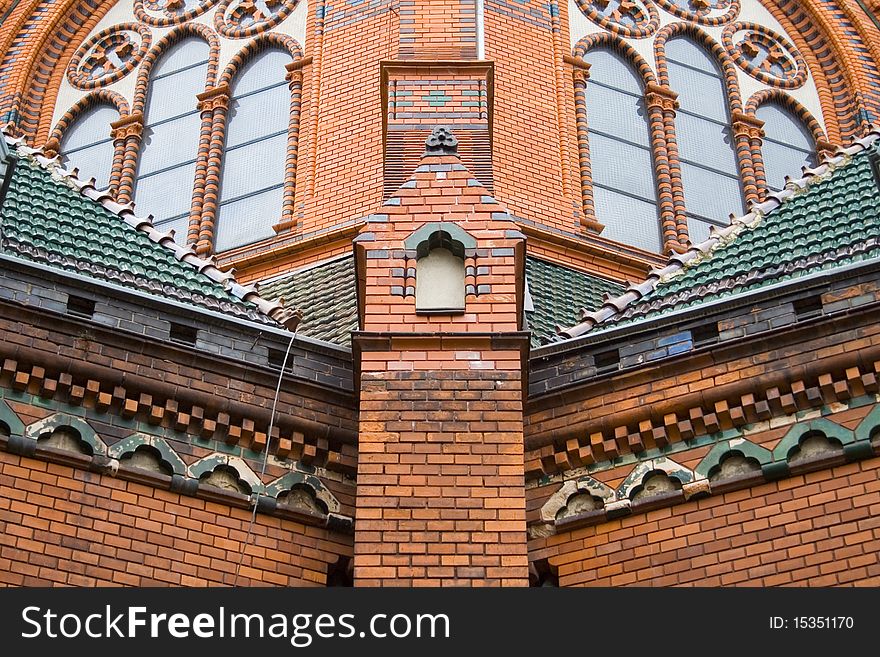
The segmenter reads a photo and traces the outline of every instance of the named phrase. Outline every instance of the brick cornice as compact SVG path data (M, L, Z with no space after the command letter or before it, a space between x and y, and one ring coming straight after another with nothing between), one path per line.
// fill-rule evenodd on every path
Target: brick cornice
M677 376L704 378L707 371L717 371L718 376L726 375L725 363L735 356L744 357L747 351L741 341L716 346L713 350L696 353L680 363L662 363L593 379L577 389L569 389L543 396L540 404L530 404L526 417L553 408L553 420L540 422L544 426L526 425L525 449L533 451L532 460L570 452L573 447L586 448L602 445L606 459L609 446L615 455L643 450L645 440L665 444L738 426L756 419L769 419L764 413L789 414L876 391L880 374L880 346L867 346L784 368L770 369L754 366L757 371L721 384L667 396L648 405L642 404L600 416L577 420L586 414L571 411L566 417L563 408L575 409L583 400L604 395L606 390L624 390L637 384L675 380ZM801 340L818 332L815 323L806 322L787 340L768 344L766 335L749 339L755 353ZM821 334L828 336L840 334L843 328L829 324ZM657 390L677 390L674 385L663 383ZM853 340L842 338L838 342L845 345ZM560 458L550 459L559 464Z

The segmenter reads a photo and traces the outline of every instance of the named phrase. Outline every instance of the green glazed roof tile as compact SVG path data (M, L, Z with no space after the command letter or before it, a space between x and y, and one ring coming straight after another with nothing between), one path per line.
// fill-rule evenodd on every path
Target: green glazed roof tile
M259 291L262 297L271 300L284 300L286 305L304 309L303 318L298 328L299 334L345 346L350 345L352 331L358 328L355 272L353 257L348 256L311 266L277 279L259 284Z
M580 309L591 311L601 306L606 294L613 296L620 294L624 288L621 284L613 282L559 265L528 256L526 260L526 273L530 293L534 307L534 312L527 312L528 325L532 333L531 341L533 348L548 343L555 337L557 326L569 326L579 321Z
M162 297L264 323L289 319L291 312L259 297L254 289L237 284L231 276L220 271L212 262L198 258L191 249L174 244L173 240L133 214L129 206L121 206L78 179L38 151L14 142L9 145L18 158L0 213L0 246L3 252L24 259L119 285L158 297Z

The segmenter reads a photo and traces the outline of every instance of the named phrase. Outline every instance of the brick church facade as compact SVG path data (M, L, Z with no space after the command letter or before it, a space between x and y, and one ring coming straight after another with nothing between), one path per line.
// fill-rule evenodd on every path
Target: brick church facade
M0 581L3 585L316 586L819 586L880 584L880 86L880 8L875 0L370 0L0 0Z

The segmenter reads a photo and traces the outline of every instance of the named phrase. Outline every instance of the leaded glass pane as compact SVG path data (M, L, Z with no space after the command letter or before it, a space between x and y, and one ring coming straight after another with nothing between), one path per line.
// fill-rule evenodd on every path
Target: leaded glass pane
M74 123L68 127L63 136L61 143L61 151L66 153L104 141L111 139L111 123L119 119L118 111L114 108L107 105L96 105L80 115Z
M744 214L743 202L739 179L718 174L700 167L683 162L681 166L685 195L686 208L688 212L722 223L728 223L730 214L740 215Z
M201 124L201 117L196 113L146 128L142 143L143 152L141 159L139 172L141 176L184 162L196 159L198 152L198 141Z
M284 176L288 137L286 133L237 148L227 150L224 159L222 178L221 200L232 199L284 182Z
M786 175L796 178L801 176L801 167L813 165L815 161L813 153L814 145L812 137L801 122L781 107L769 103L759 108L756 113L756 117L764 121L765 138L762 147L762 154L767 184L772 189L781 189Z
M218 211L218 229L215 250L221 251L250 243L273 236L272 226L279 221L283 198L283 186L221 205Z
M68 169L79 168L79 178L83 180L95 178L97 188L101 190L106 189L109 185L109 181L112 169L112 162L114 154L114 145L110 139L97 144L63 155L64 166Z
M765 139L762 146L762 152L766 182L771 189L778 190L784 186L785 175L794 178L801 178L801 167L813 165L813 154L804 151L770 141Z
M595 185L593 191L596 214L605 225L602 236L641 248L648 251L656 252L660 250L660 234L657 210L656 205Z
M730 135L730 130L727 126L689 115L681 113L676 116L676 133L680 159L706 166L737 177L739 172L733 144Z
M197 111L198 100L196 95L204 91L207 73L207 63L153 81L150 87L149 96L149 102L146 117L147 123L151 125L183 114Z
M587 114L587 121L590 129L646 146L650 144L649 136L641 97L632 96L591 82L588 85L586 94Z
M271 131L287 130L290 113L290 91L285 83L232 101L226 143L228 148L265 136Z
M592 133L589 135L592 173L594 182L636 195L643 199L652 201L656 196L651 155L648 150Z
M138 180L135 198L139 214L151 214L159 221L181 214L189 212L192 198L192 188L195 172L196 164L193 162L142 178Z
M811 135L801 122L780 106L773 104L764 104L756 112L756 117L764 122L764 131L767 138L808 151L812 151L815 145Z
M170 48L151 70L151 77L165 76L198 63L208 63L210 49L208 44L200 39L191 38L179 42Z
M622 57L608 50L596 50L586 54L584 58L590 65L590 80L599 82L607 86L638 95L642 95L642 84L639 77Z
M236 97L261 89L268 87L280 82L285 81L286 71L285 65L293 61L288 53L276 50L267 50L254 58L242 69L235 81L232 91Z

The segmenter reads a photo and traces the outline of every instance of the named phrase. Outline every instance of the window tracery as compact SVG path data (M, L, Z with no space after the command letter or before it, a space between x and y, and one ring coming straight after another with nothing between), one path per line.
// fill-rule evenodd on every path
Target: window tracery
M295 224L292 209L301 86L301 74L284 67L302 58L307 4L301 0L121 0L122 10L109 13L77 49L59 93L60 109L70 108L56 119L50 147L122 202L134 200L140 213L153 215L155 224L175 231L177 242L192 241L200 253L232 248L274 236L276 230L291 230ZM133 108L120 113L104 102L92 102L85 112L83 92L117 96ZM218 82L218 74L233 60L240 69L231 81ZM128 4L131 21L118 23Z
M804 58L773 16L758 0L569 0L569 9L584 16L571 22L575 107L577 112L584 213L583 226L606 237L651 251L683 249L688 242L704 241L712 225L726 225L730 214L743 215L747 204L760 201L763 194L781 186L785 175L799 175L801 165L813 163L816 149L825 147L820 99ZM650 142L641 142L653 160L653 177L642 174L639 182L651 181L654 189L637 195L643 201L653 201L657 217L649 230L642 221L630 234L619 229L634 217L632 196L610 197L608 180L616 168L627 173L645 170L646 165L623 139L605 149L603 130L594 126L604 116L632 116L625 110L610 111L615 102L603 97L631 93L620 80L602 88L600 67L583 72L578 56L591 65L595 53L611 45L614 50L654 54L639 61L639 77L646 82L637 95L647 101ZM663 99L662 108L653 111L656 98ZM642 118L629 124L641 131ZM744 106L747 97L761 100ZM585 116L590 129L581 129Z

